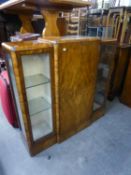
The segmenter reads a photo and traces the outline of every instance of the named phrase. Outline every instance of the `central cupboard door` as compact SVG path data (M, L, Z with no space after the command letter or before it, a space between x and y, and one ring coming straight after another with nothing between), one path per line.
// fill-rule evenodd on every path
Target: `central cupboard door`
M95 92L96 80L97 69L99 58L99 40L91 40L89 41L73 42L67 43L63 43L59 44L59 49L58 53L59 57L58 67L59 73L59 117L60 121L59 126L60 126L59 130L59 134L58 141L60 142L84 128L90 124L91 120L91 116L93 104L94 92Z

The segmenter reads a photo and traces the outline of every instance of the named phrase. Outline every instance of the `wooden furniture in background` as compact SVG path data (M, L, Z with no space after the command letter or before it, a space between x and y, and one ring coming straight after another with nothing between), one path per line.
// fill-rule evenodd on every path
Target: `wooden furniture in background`
M0 5L0 10L1 10L5 12L16 14L18 14L19 17L22 23L22 26L20 30L21 33L30 33L34 32L34 31L33 27L31 23L33 14L39 11L43 7L51 9L54 8L55 10L54 6L56 6L57 10L58 10L58 7L61 7L59 4L57 6L56 3L52 5L52 1L51 4L48 0L48 2L44 1L38 1L16 0L14 1L9 1L4 3ZM45 12L41 11L42 15L44 16L47 21L46 25L49 21L49 24L46 26L49 26L49 29L45 30L46 31L50 31L52 29L53 33L58 35L58 29L53 27L52 26L57 26L56 19L57 21L57 17L59 17L59 11L56 11L52 10L48 12L47 13L47 9L46 8ZM67 7L63 6L64 5L62 4L63 8L62 6L62 9L67 9ZM68 8L69 11L70 10L72 9L71 4ZM38 8L37 5L39 6L39 4L41 8ZM58 23L58 28L61 27ZM46 34L44 31L44 35L46 35ZM47 36L48 34L50 32L47 32ZM50 25L50 24L52 24L51 28ZM50 19L50 20L47 19L51 18Z
M113 27L111 25L107 25L106 23L107 19L107 17L109 10L105 9L89 9L88 13L87 22L87 35L90 36L97 36L103 38L114 38L112 37L113 35Z
M104 28L102 18L99 17L102 16L100 10L94 10L94 9L89 11L88 20L88 36L101 36L106 38L110 37L112 38L116 38L118 42L117 53L116 51L115 61L112 74L110 83L109 88L109 93L108 95L110 100L112 100L115 96L119 96L120 95L124 80L129 58L130 45L131 35L131 19L130 15L131 9L130 7L114 7L116 8L111 8L110 7L109 12L105 10L105 16L107 16L107 23L105 29L106 29L105 36L103 30Z
M12 1L8 1L0 5L0 10L6 12L4 13L16 14L18 15L22 23L22 26L20 30L21 33L33 33L34 31L33 27L31 23L31 21L33 13L35 13L37 11L36 7L35 7L31 5L27 5L23 3L23 0L16 0Z
M91 123L91 118L93 103L93 99L95 91L97 68L99 60L100 40L96 38L74 37L68 38L52 37L50 38L40 39L36 41L4 43L3 46L8 54L6 59L11 83L12 81L12 92L15 100L23 134L27 143L31 156L54 144L62 141L86 127Z
M122 44L123 45L119 45L117 48L115 59L115 61L112 77L111 79L109 92L108 97L110 100L114 99L115 96L119 96L121 93L123 82L125 77L125 73L128 65L129 59L130 57L129 56L131 47L130 45L126 45Z
M130 58L127 71L126 74L124 84L122 91L122 93L120 97L120 101L126 105L130 107L131 107L131 56Z
M45 28L43 32L43 37L48 36L61 36L61 26L63 25L59 25L57 20L61 11L70 11L75 7L83 7L91 5L91 2L87 1L79 0L76 1L72 0L41 0L37 1L33 0L16 0L14 1L9 1L0 6L0 10L6 10L4 9L10 10L14 10L12 11L18 13L22 12L27 13L31 12L35 10L39 10L43 16L45 20ZM24 23L23 21L22 24L25 25L27 24L27 26L22 26L24 27L20 30L23 32L26 32L24 31L31 32L32 32L30 17L31 16L25 17L28 22ZM22 20L25 18L21 17ZM28 30L29 30L31 31L27 31ZM38 7L40 8L37 8ZM28 18L30 19L27 19Z
M131 44L131 32L130 31L131 29L128 29L129 23L131 26L131 7L126 7L128 8L125 8L123 19L122 31L121 32L120 43L124 43ZM125 36L128 35L127 37Z
M114 39L106 39L101 41L101 46L100 59L98 69L97 77L96 90L94 98L93 112L92 117L92 121L93 121L99 118L104 115L106 111L106 107L107 97L109 89L111 77L114 65L115 56L116 48L116 40Z
M62 15L65 19L67 24L67 29L66 27L67 32L65 32L69 35L85 35L86 33L87 17L87 7L83 7L85 8L75 8L70 12L66 12L62 13Z
M20 14L19 17L22 23L22 26L20 30L20 33L33 33L34 31L33 27L31 23L32 19L32 15L24 15Z
M110 8L109 11L107 19L107 26L111 26L113 29L113 36L111 37L117 38L118 42L122 44L123 43L130 44L130 40L131 34L130 30L128 30L128 26L130 25L131 21L131 7L127 7L123 6L124 7L118 7ZM108 29L106 32L106 36L108 36ZM127 36L128 34L128 38Z
M121 31L121 26L123 18L124 12L124 7L113 7L115 8L110 8L109 11L107 18L107 23L106 25L107 27L110 26L114 29L114 34L111 36L118 39L119 36ZM107 28L106 33L106 37L108 37L108 32L109 32Z
M123 84L125 78L125 74L127 67L127 66L129 59L129 54L131 39L131 7L113 7L115 8L110 8L109 11L107 21L107 27L108 25L112 26L113 30L113 34L112 37L116 38L118 42L117 54L116 55L114 68L111 80L110 86L109 95L108 95L111 100L116 96L120 96ZM106 34L108 34L108 31L106 31Z

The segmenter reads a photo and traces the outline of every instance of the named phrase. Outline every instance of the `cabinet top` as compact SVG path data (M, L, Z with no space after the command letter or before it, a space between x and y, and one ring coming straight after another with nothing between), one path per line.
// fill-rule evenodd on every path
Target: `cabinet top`
M32 40L34 41L29 41L13 42L6 42L2 43L2 47L6 50L10 52L24 51L33 50L39 50L45 48L43 49L48 49L53 48L53 45L50 43L44 42L40 42L37 40Z
M117 40L115 39L101 39L98 37L93 37L77 36L66 36L64 37L50 37L40 38L36 40L29 41L13 42L8 42L2 43L3 48L9 51L9 52L26 51L31 50L48 49L53 48L53 45L61 43L72 43L76 42L75 43L79 42L81 44L80 42L85 41L90 42L94 41L92 42L101 42L103 44L116 44L117 42Z
M10 52L14 52L33 50L48 49L53 48L54 43L55 44L64 43L70 43L86 41L92 42L90 41L99 42L100 42L100 38L92 37L73 36L72 37L66 36L68 37L50 37L40 38L37 40L28 41L16 42L8 42L2 43L2 47L8 51Z
M57 36L53 36L49 37L39 38L39 41L44 42L48 42L53 44L62 43L79 42L82 41L100 41L100 38L98 37L94 37L80 36L66 36L60 37L62 36L55 37Z
M67 11L70 10L75 7L81 7L88 6L92 4L91 1L87 0L36 0L38 1L34 0L10 0L0 5L0 10L14 10L18 12L21 11L25 11L25 12L29 10L30 11L38 10L42 8L51 9L59 10L63 10Z

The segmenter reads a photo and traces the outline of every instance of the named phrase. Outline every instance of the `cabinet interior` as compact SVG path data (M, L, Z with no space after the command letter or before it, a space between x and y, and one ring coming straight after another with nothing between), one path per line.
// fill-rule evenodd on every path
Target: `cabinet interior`
M28 105L29 113L31 122L33 137L34 141L49 134L53 132L52 117L51 90L50 71L50 55L48 54L36 54L34 55L23 55L22 58L22 64L23 68L24 80Z
M102 50L100 58L100 62L98 66L97 79L96 87L95 98L93 107L93 111L97 111L96 110L101 108L104 104L106 100L107 87L108 85L109 77L111 66L112 60L114 55L112 54L114 53L113 48L114 50L113 46L102 46L101 50Z

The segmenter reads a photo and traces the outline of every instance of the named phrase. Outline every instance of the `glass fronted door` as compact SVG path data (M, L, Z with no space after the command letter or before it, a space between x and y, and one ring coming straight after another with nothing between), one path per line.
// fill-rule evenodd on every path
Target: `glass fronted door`
M108 86L110 79L110 72L111 74L112 65L114 57L115 49L116 49L114 45L102 45L101 50L100 62L98 67L97 78L96 90L95 94L95 98L93 107L93 111L95 111L102 107L104 104L106 100L107 94Z
M26 55L21 56L23 70L26 93L28 103L29 115L31 123L33 138L34 142L35 141L43 137L48 135L53 132L53 124L52 111L51 84L50 65L50 55L46 53L42 54Z

